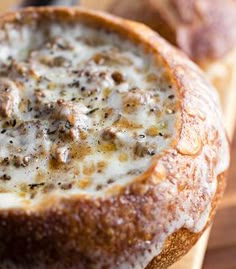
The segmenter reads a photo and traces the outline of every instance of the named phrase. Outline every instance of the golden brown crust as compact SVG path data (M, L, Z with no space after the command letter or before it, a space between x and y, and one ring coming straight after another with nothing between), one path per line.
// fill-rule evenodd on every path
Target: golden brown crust
M164 269L171 265L175 262L181 257L188 252L189 249L194 245L205 230L212 221L213 217L214 217L216 208L224 192L225 188L225 179L226 175L224 173L218 176L218 185L217 189L216 194L212 202L212 209L209 217L208 222L204 229L199 233L193 233L183 228L174 233L166 240L164 248L160 254L151 261L145 269Z
M183 0L170 0L166 1L150 0L143 0L133 1L119 0L114 2L110 8L109 11L117 15L143 22L151 27L171 42L187 53L194 61L199 62L216 59L222 57L234 47L236 43L236 30L234 26L236 23L236 2L232 0L223 1L216 0L213 5L211 0L204 1L198 0L185 1Z
M138 257L148 246L142 242L153 242L158 233L164 233L174 216L174 211L179 210L180 202L178 194L184 194L188 182L192 180L196 182L201 179L202 157L208 169L204 172L209 173L209 180L214 179L215 167L218 163L217 158L218 150L223 148L225 156L220 156L225 163L224 171L228 165L228 147L221 123L218 129L211 125L205 125L205 119L219 113L218 108L218 101L214 92L205 80L196 66L189 61L179 52L170 47L166 42L145 26L106 15L75 9L40 8L25 10L20 13L11 13L1 18L0 26L7 22L28 23L33 19L74 20L82 21L95 27L107 29L118 33L122 36L136 43L141 43L147 51L152 52L154 58L165 67L173 85L177 86L180 102L181 116L176 127L177 134L170 148L162 152L155 160L147 172L117 193L94 199L85 196L62 198L55 196L49 196L33 209L0 210L0 258L2 262L9 261L27 268L71 268L88 269L96 268L99 259L105 261L104 268L114 268L107 263L110 257L113 264L118 263L125 250L126 255L125 259L129 263L129 257L134 254ZM178 229L169 237L163 250L147 268L160 268L164 268L186 252L195 242L207 225L199 231L194 233L184 228ZM194 221L202 214L206 207L214 199L203 192L200 200L190 206L196 213ZM177 191L174 199L170 194L169 201L160 198L161 191L159 183L164 181L174 185L173 189ZM200 190L193 185L189 189L197 198L200 194ZM168 221L162 224L157 233L157 223L166 217ZM222 195L221 182L217 187L216 195ZM205 156L203 149L206 144L211 150ZM181 240L184 236L186 243L182 248ZM211 212L215 211L213 205ZM175 252L176 247L179 251Z

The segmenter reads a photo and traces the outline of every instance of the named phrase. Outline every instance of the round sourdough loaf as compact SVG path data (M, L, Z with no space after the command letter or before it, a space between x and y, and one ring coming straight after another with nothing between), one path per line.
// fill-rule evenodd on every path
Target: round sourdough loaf
M14 268L138 269L155 269L166 268L190 249L211 221L225 185L225 174L229 164L229 153L228 144L222 122L218 98L215 92L204 78L200 70L180 52L174 49L155 33L144 25L114 17L107 14L78 9L56 8L33 8L7 14L0 19L0 157L1 163L0 186L0 265L1 269Z
M236 30L234 26L236 22L236 2L233 0L227 0L223 2L220 0L215 0L213 6L211 0L193 0L189 1L179 0L168 0L164 1L158 0L133 0L129 1L121 0L114 0L108 10L117 15L142 22L148 25L154 29L169 41L174 44L191 57L194 61L199 62L212 61L221 58L236 46Z

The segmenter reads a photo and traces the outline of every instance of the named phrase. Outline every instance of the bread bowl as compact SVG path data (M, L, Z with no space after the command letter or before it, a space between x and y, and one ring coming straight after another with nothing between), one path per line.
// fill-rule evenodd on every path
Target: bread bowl
M108 9L112 13L127 18L145 23L167 39L167 40L181 49L205 71L212 84L216 87L220 94L223 107L227 107L227 103L225 91L232 92L236 81L236 68L235 64L236 54L236 31L235 27L236 21L236 2L233 0L225 0L227 1L216 0L213 5L212 0L194 0L190 1L174 0L133 0L129 1L123 0L114 0Z
M1 73L0 86L1 142L0 221L0 268L67 268L92 269L96 268L117 269L122 268L158 269L165 268L174 262L191 248L211 221L225 185L225 176L229 163L229 149L222 122L218 96L197 67L183 55L146 26L104 14L81 9L59 8L33 8L7 14L0 19L0 66Z

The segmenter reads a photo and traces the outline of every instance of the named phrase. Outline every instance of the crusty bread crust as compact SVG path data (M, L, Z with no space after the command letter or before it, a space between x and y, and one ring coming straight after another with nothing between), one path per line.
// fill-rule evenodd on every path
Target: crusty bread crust
M216 194L212 202L212 209L209 217L208 222L204 229L199 233L192 233L186 229L181 229L176 232L169 237L168 238L165 243L165 246L161 253L152 260L145 269L164 269L176 262L178 259L188 252L189 249L194 245L205 230L212 221L213 217L214 217L216 208L224 192L225 186L225 175L224 173L218 176L218 185Z
M170 236L169 236L161 253L150 262L145 269L164 269L166 268L175 262L182 256L189 251L189 250L197 241L204 231L212 221L214 216L216 207L223 194L225 187L225 174L223 173L218 178L218 186L216 194L212 202L212 208L207 225L204 228L200 233L193 233L183 228L177 231ZM27 253L25 253L25 235L26 231L24 231L22 235L19 236L19 239L9 246L9 248L4 251L12 253L12 260L16 265L9 263L5 268L32 268L32 258L31 253L36 250L42 252L42 257L38 256L38 268L46 267L44 268L77 268L76 265L78 259L78 255L77 253L73 254L73 251L70 252L70 257L60 257L52 255L53 251L49 248L53 248L53 244L49 247L47 238L45 244L42 241L43 245L37 243L33 244ZM16 232L20 233L21 231L19 228L18 223L22 223L23 219L17 220L19 216L16 214L11 216L11 224L9 228L9 233ZM40 225L43 230L43 221L39 222L34 219L35 225ZM45 248L49 251L49 255L45 257ZM36 236L31 231L32 237ZM5 253L8 258L10 253ZM54 223L59 224L57 219ZM62 235L61 240L65 240ZM79 258L83 260L82 255ZM53 225L53 219L51 218L52 224ZM57 250L54 254L56 255ZM58 241L57 237L56 241Z
M229 154L228 143L220 120L219 103L214 91L204 78L200 70L181 53L177 51L152 31L143 25L113 17L103 13L97 13L80 9L52 8L43 8L35 9L31 8L18 12L7 14L0 19L0 28L7 22L18 24L30 23L30 21L40 19L71 21L81 21L94 27L107 29L115 32L137 44L142 44L145 50L153 54L153 58L165 67L173 85L178 88L179 108L181 112L176 129L176 135L169 149L163 151L154 159L152 164L147 171L122 189L110 191L102 198L92 199L86 196L63 198L50 194L33 208L24 208L0 210L0 258L3 268L8 261L21 268L71 268L88 269L97 268L95 260L100 258L104 260L111 258L113 263L117 261L125 249L131 257L133 253L139 258L140 252L138 245L145 241L153 242L156 235L156 224L161 216L155 214L156 210L160 205L159 200L160 193L158 189L160 182L172 180L173 176L178 174L179 181L186 183L197 178L202 166L200 160L204 159L210 179L218 181L216 191L211 198L202 192L201 201L192 204L193 213L197 216L202 214L207 204L212 204L207 223L198 232L191 232L184 228L178 229L167 239L162 251L146 268L150 269L165 268L189 250L210 222L215 211L215 205L222 194L225 180L224 173L229 163ZM172 200L173 204L167 204L168 208L163 208L163 214L172 214L177 200ZM218 129L206 123L205 119L215 117L217 114ZM217 171L218 158L224 163L222 172ZM206 145L212 150L206 157L203 150ZM178 195L184 193L186 186L180 185L178 191ZM198 185L190 190L198 195ZM122 226L117 222L122 220ZM107 266L102 268L117 268ZM195 169L185 169L191 167ZM198 102L200 100L201 108Z

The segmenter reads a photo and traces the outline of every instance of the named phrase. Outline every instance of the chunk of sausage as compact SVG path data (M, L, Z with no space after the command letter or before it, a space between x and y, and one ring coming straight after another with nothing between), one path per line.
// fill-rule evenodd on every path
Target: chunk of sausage
M10 80L6 78L0 78L0 115L3 117L10 118L15 114L17 113L18 107L20 100L19 91L15 83Z
M68 159L69 153L68 148L66 147L59 147L55 149L54 156L57 161L57 162L62 163L66 163Z
M123 110L128 113L131 113L137 110L141 105L145 105L149 101L150 97L150 95L146 92L137 88L132 88L128 93L124 93L122 97L122 102Z
M59 99L56 103L53 111L51 116L53 119L65 121L69 122L70 126L76 127L83 130L88 128L90 124L90 120L88 116L85 114L89 111L87 107L82 104L77 104L70 101L67 101Z

